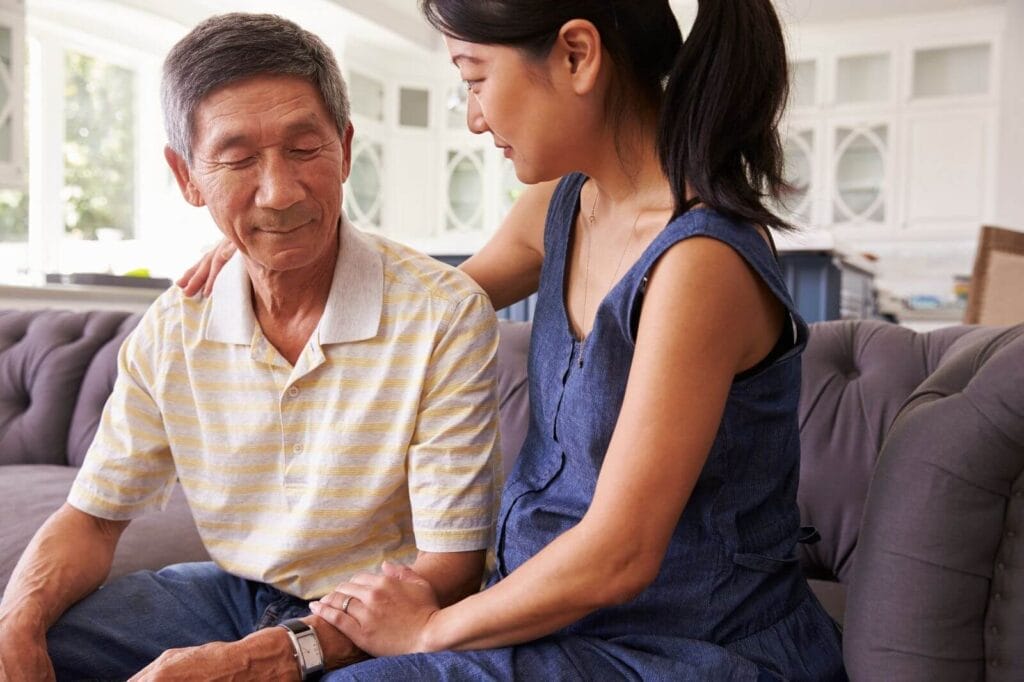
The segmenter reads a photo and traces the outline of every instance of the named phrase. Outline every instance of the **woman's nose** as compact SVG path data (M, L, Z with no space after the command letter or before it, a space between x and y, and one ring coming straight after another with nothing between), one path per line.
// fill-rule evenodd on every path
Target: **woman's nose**
M477 98L473 93L469 93L467 100L467 124L468 128L472 133L477 134L488 132L489 128L483 115Z

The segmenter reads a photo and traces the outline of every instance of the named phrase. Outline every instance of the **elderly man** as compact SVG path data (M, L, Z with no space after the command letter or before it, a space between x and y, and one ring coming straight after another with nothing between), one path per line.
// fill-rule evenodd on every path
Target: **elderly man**
M208 298L192 299L170 289L151 308L120 352L119 375L93 446L64 506L42 527L21 559L0 608L0 678L125 678L150 665L140 677L289 679L338 666L362 656L345 637L309 612L308 601L329 593L341 580L389 562L411 564L448 603L478 588L492 523L497 431L494 376L497 325L486 296L463 275L405 247L358 231L342 216L342 185L349 172L352 134L344 85L333 56L318 38L278 16L230 14L204 21L173 48L164 65L163 96L169 144L164 154L188 203L208 208L218 226L238 249ZM182 484L212 563L178 565L124 577L103 587L118 539L131 518L162 507L177 479Z

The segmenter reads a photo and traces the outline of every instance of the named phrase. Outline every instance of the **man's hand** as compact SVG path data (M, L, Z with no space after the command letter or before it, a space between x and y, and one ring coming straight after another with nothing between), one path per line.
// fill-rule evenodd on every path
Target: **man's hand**
M244 645L245 639L234 643L215 642L196 647L167 650L151 664L131 678L131 682L159 682L206 680L213 682L234 682L253 680L277 679L284 680L299 679L298 669L291 657L280 656L278 661L255 660Z
M0 680L7 682L47 682L55 680L55 672L47 652L45 634L41 635L29 628L23 628L0 617Z
M185 680L199 680L221 682L235 682L245 680L299 680L300 675L293 645L285 630L278 627L268 627L253 633L241 640L232 643L216 642L196 647L169 650L132 678L132 682L158 682ZM348 638L325 621L314 615L303 619L317 631L327 671L368 658Z

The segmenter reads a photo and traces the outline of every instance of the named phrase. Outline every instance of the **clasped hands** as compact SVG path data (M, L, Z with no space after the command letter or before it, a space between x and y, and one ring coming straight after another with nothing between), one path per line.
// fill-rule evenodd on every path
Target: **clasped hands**
M429 626L440 606L431 584L411 568L384 561L381 575L361 573L340 584L328 595L310 604L311 611L349 637L358 648L374 656L382 656L435 651Z

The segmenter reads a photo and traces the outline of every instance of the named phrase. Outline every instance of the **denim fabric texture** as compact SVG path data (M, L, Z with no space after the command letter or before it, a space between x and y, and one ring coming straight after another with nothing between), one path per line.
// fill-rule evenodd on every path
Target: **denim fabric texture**
M771 680L845 680L838 630L809 590L794 553L801 531L796 498L800 452L797 416L801 357L808 331L788 293L772 250L755 229L709 210L693 209L671 222L601 302L586 345L573 337L564 305L564 285L569 245L585 177L577 174L564 179L552 199L545 234L545 256L533 326L529 366L531 411L528 435L503 493L496 536L497 571L491 582L502 579L581 519L589 506L624 395L648 273L668 248L692 236L710 237L726 243L742 256L788 310L793 323L771 361L734 381L712 450L673 536L658 577L648 589L627 604L598 611L548 638L518 646L494 650L425 654L370 661L327 675L328 680L511 680Z
M71 608L48 632L47 645L59 681L84 680L126 680L169 649L196 646L215 641L235 641L265 627L269 627L288 619L310 615L308 602L286 594L270 586L232 576L209 562L172 565L158 571L138 572L116 579Z

